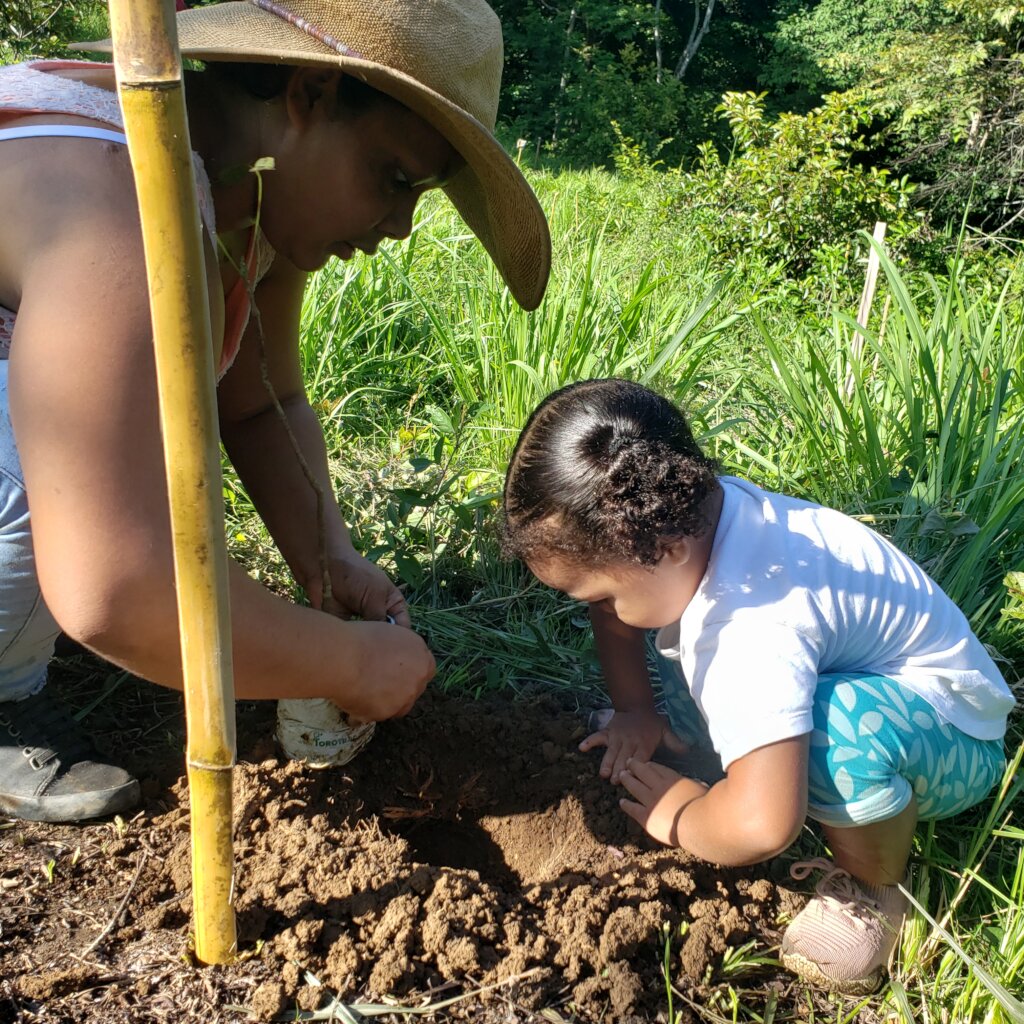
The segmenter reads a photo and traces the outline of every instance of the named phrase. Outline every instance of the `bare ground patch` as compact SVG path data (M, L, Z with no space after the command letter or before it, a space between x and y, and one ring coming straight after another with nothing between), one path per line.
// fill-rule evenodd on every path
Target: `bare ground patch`
M0 831L0 1021L227 1021L295 1019L296 1009L314 1011L337 996L348 1002L396 997L408 1005L434 1003L469 990L488 990L439 1011L432 1018L489 1021L653 1021L666 1018L664 954L669 937L668 969L679 994L675 1010L705 1003L722 982L723 956L752 939L768 954L795 897L771 883L762 869L721 870L654 844L618 810L618 791L597 776L598 758L575 750L584 730L580 717L549 696L471 701L432 693L405 720L384 724L368 749L348 767L317 771L280 759L270 739L271 706L242 705L235 805L239 963L198 969L187 953L191 914L189 819L180 750L180 721L167 703L126 710L119 741L122 759L144 777L145 808L132 820L73 827L15 823ZM787 975L770 965L761 968L755 984L781 994L791 985ZM132 683L120 696L126 705L148 691Z

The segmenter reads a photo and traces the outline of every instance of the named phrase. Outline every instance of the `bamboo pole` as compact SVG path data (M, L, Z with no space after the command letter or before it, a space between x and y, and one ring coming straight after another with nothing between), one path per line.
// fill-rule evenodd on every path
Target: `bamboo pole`
M204 963L224 963L232 958L236 949L233 890L232 811L231 790L235 748L226 544L223 523L221 469L215 417L215 378L205 269L172 0L109 0L115 67L139 203L150 299L173 544L187 722L187 765L191 804L193 891L197 958Z

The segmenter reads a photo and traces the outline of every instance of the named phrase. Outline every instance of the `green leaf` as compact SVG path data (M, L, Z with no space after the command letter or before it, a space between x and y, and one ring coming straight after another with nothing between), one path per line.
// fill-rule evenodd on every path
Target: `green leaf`
M450 417L438 406L432 405L427 408L426 413L428 418L438 431L445 435L455 435L455 428Z
M419 586L424 580L424 571L414 556L407 555L396 551L393 556L398 573L402 581L412 586Z

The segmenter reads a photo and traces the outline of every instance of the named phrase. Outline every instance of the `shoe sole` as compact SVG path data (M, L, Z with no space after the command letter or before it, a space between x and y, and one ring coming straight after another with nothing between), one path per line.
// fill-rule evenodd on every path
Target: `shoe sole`
M853 996L863 996L875 993L884 981L886 971L879 967L866 978L839 980L831 978L824 974L818 964L798 954L782 954L780 958L785 967L816 987L832 993Z
M70 823L108 816L132 809L140 802L140 788L137 779L114 789L88 795L78 794L24 798L0 796L0 814L23 820L51 823Z

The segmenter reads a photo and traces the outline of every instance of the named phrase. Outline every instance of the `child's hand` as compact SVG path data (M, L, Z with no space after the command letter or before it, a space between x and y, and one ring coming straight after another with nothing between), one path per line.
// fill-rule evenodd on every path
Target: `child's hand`
M600 775L615 784L620 783L620 777L630 757L645 762L650 759L661 743L678 754L686 751L686 746L668 727L666 719L652 710L637 711L616 711L607 727L586 737L578 746L583 753L602 745L607 748L599 770Z
M619 803L622 810L635 820L655 839L669 846L678 846L677 825L679 817L688 804L708 792L708 787L702 782L681 776L676 772L664 766L632 758L620 774L620 783L635 799L622 798Z

